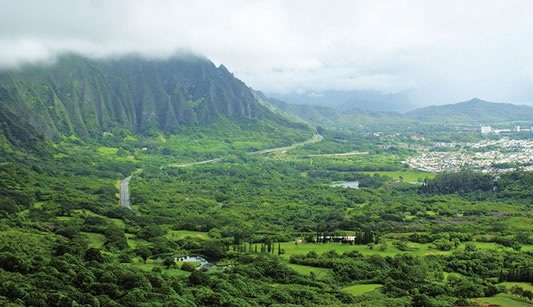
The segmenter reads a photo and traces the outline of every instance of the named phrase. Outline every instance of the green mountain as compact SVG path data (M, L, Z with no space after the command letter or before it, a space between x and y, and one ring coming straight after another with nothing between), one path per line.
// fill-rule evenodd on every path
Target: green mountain
M533 107L522 105L517 105L506 103L498 103L488 102L475 98L471 100L454 104L435 106L431 106L418 109L405 113L411 117L418 120L437 123L437 122L446 123L479 123L498 122L524 120L533 120Z
M60 57L53 65L27 66L17 70L0 72L0 126L5 135L13 141L37 136L49 138L59 135L75 135L81 137L94 137L118 127L142 134L154 129L165 132L175 132L180 126L207 123L221 117L236 119L267 119L285 125L291 125L288 120L272 112L258 101L249 87L233 76L223 65L217 67L207 59L190 55L179 56L165 60L149 60L134 56L104 60L93 60L74 55Z

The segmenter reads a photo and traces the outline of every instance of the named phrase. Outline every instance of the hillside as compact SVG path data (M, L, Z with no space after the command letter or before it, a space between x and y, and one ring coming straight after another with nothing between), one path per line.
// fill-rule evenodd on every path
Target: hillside
M418 109L405 113L411 117L418 120L431 122L452 123L478 123L497 122L523 120L529 120L533 119L533 107L522 105L515 105L507 103L500 103L488 102L475 98L471 100L454 104L435 106L431 106Z
M361 109L353 108L349 110L341 111L334 108L320 105L292 104L271 97L268 102L284 112L300 118L317 126L332 130L336 130L373 131L396 130L400 125L401 127L416 130L420 123L412 118L396 112L374 112Z
M221 116L236 119L246 118L253 119L267 119L286 125L292 125L287 119L273 113L263 106L244 83L237 79L222 65L217 67L209 60L191 55L179 56L165 60L149 60L133 56L122 58L103 60L93 60L73 55L60 57L53 65L27 66L17 70L0 72L0 116L8 118L18 117L17 124L26 134L33 135L29 130L39 131L39 137L53 137L59 135L75 135L81 137L93 137L116 128L125 128L138 133L145 133L154 129L166 132L174 132L179 127L184 125L208 123ZM11 135L15 125L2 121L4 134Z

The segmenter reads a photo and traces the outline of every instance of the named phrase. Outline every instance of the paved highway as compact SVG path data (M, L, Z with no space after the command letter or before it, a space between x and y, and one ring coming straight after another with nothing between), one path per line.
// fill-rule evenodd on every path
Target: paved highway
M312 138L303 142L297 143L290 146L269 149L253 152L249 152L248 154L257 154L280 153L286 153L286 151L309 144L319 142L324 138L320 135L316 133ZM132 177L131 175L121 181L120 186L120 205L127 208L131 209L130 204L129 183ZM209 160L190 163L176 164L169 165L175 167L186 167L199 164L214 163L219 162L223 160L223 158L217 158Z
M131 175L127 177L120 183L120 202L121 206L131 209L130 204L129 185L130 179L131 181L132 176Z

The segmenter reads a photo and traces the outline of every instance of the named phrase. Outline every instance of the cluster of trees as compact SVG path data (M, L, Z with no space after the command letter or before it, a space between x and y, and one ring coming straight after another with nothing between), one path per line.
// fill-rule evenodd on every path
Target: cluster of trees
M187 277L167 275L157 271L147 272L119 264L117 259L104 254L98 249L90 248L74 254L66 253L62 254L56 246L56 252L49 255L29 255L18 251L0 252L0 303L33 306L70 306L78 304L88 306L114 305L135 306L157 305L172 306L235 306L298 302L305 305L325 305L329 303L350 303L351 297L340 292L331 290L327 285L297 274L280 263L276 258L267 255L257 256L249 256L240 260L240 264L227 272L209 273L194 271ZM275 292L270 286L272 282L281 284Z
M529 300L533 300L533 291L523 289L523 288L518 286L514 286L510 288L510 293Z
M443 194L456 193L464 194L468 193L481 191L482 192L492 191L496 189L496 185L495 178L491 175L469 171L463 171L456 173L448 173L440 174L431 180L425 180L421 188L421 191L429 193L439 193Z
M491 296L503 291L493 280L506 281L531 281L531 265L532 256L509 251L502 254L497 251L483 251L478 249L473 245L468 245L464 251L457 251L448 256L435 256L419 257L406 254L389 257L383 257L378 255L364 256L357 252L349 252L342 254L332 251L321 254L313 252L303 255L293 255L290 259L291 263L327 268L331 268L332 282L347 283L355 282L362 283L378 283L383 284L382 291L391 297L410 297L414 306L432 306L461 305L467 303L469 298ZM526 297L531 294L523 290L515 289L511 292L520 292L522 296ZM455 272L460 273L444 278L444 272ZM426 302L421 305L421 300Z

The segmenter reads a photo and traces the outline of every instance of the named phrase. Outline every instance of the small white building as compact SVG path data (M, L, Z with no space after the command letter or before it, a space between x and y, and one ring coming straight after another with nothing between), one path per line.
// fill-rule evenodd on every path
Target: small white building
M492 132L492 130L491 126L482 126L481 128L481 132L482 134L486 134Z

